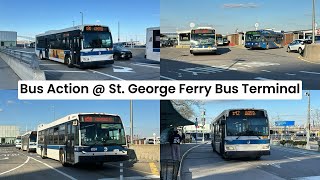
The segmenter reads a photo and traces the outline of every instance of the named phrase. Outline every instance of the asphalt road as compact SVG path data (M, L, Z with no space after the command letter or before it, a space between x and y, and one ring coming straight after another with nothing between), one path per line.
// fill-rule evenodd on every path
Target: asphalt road
M43 159L35 153L30 153L24 152L20 150L16 150L15 147L0 147L0 179L13 180L19 179L20 180L44 180L42 179L51 180L63 180L67 179L78 180L112 180L119 179L120 173L119 162L115 163L105 163L102 168L97 168L92 165L81 165L68 167L64 167L57 161L50 159ZM124 162L123 174L125 179L159 179L159 175L152 174L152 167L159 167L159 165L155 165L149 162L140 162L133 164L133 165L127 162Z
M18 82L20 79L15 73L8 65L5 61L0 58L0 89L17 89L18 85Z
M287 53L286 48L263 50L248 50L243 48L223 46L224 47L218 47L218 55L193 55L189 53L189 49L165 48L161 48L161 79L174 80L303 80L303 89L320 89L320 65L302 60L298 53Z
M192 173L193 179L206 180L235 180L233 179L242 180L254 179L265 180L282 180L286 179L291 180L313 180L320 179L319 163L320 161L320 153L316 152L298 149L293 149L277 146L271 146L271 156L262 156L260 160L246 159L240 159L224 160L223 158L211 149L211 144L204 144L193 149L188 153L183 162L182 171L186 171L188 168Z
M75 68L69 68L65 65L61 63L49 60L39 60L40 64L40 69L44 71L47 80L159 80L160 76L160 64L157 62L146 60L144 57L145 49L131 49L134 57L129 60L121 60L115 61L115 63L111 65L107 65L94 68L83 69ZM23 51L34 52L34 49L30 48L24 49L19 49Z

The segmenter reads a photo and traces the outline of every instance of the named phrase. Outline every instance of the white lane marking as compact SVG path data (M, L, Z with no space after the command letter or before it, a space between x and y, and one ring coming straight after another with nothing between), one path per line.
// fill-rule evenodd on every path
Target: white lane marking
M301 161L301 160L294 158L286 156L283 157L285 157L292 160L297 161Z
M271 163L270 165L277 168L281 168L280 165L280 164Z
M125 80L108 74L97 71L88 69L90 70L87 71L91 71L91 72L100 74L106 76L119 80Z
M42 71L49 72L54 72L67 73L88 73L85 71L72 71L58 70L44 70Z
M181 158L179 168L180 166L178 174L180 177L181 174L183 161L186 155L192 150L204 144L200 144L198 145L197 145L193 147L192 147L185 152L182 156Z
M140 63L142 64L138 63L140 64L136 63L133 63L133 65L142 66L147 67L160 69L160 67L158 66L154 66L147 64Z
M130 73L134 72L132 68L120 66L113 65L113 67L117 67L112 69L114 70L112 71L117 72L123 72L127 73L130 72Z
M22 164L14 168L4 172L0 173L0 175L2 175L8 173L17 169L21 167L27 163L29 163L27 162L31 159L30 158L29 156L26 161Z
M77 179L59 170L54 168L54 167L51 166L41 161L36 159L36 158L31 157L27 156L30 158L38 162L43 164L44 165L57 172L69 178L69 179L76 180L77 180Z
M169 80L177 80L175 79L164 76L161 75L160 78L166 79Z
M1 160L6 160L10 158L8 157L4 157L6 158L0 159Z
M320 75L320 73L319 72L315 72L305 71L298 71L304 73L313 74Z
M319 180L320 178L320 176L310 176L306 177L302 177L296 178L291 178L294 180Z
M262 70L261 71L266 72L270 72L272 71L266 70Z
M290 75L293 76L297 74L290 73L286 73L286 75Z
M57 66L58 65L62 65L60 64L38 64L41 65L48 66L53 65Z
M133 180L148 179L159 179L160 177L161 176L153 175L150 175L146 176L136 176L128 177L124 177L124 179L129 180ZM100 178L102 179L97 179L100 180L119 180L119 178Z
M253 79L260 80L271 80L273 79L269 79L260 77L257 77Z

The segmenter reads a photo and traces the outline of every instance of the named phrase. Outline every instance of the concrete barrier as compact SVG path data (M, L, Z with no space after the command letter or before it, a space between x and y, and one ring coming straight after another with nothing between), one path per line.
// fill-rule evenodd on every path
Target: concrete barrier
M4 60L19 77L23 80L45 80L45 72L36 67L33 67L36 65L32 64L27 64L14 57L1 52L0 53L0 58Z
M306 60L314 62L320 62L320 44L306 44L303 55L303 58Z
M133 149L135 152L136 156L139 161L155 161L159 162L160 160L160 146L159 144L155 145L151 144L143 144L139 145L130 145L130 149Z

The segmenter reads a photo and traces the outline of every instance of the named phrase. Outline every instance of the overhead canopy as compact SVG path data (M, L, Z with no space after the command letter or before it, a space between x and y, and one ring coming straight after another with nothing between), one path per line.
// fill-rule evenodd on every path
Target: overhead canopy
M161 133L164 129L171 127L174 127L190 125L194 125L194 122L191 121L186 119L178 112L176 110L173 106L170 100L161 100L160 103L160 129Z

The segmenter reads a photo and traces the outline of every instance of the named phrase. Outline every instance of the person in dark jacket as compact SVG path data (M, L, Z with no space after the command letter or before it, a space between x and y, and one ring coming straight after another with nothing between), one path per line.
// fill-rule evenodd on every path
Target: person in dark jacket
M175 161L180 161L180 145L182 138L178 133L178 131L176 130L174 130L173 134L170 138L171 149L172 155L172 159Z

